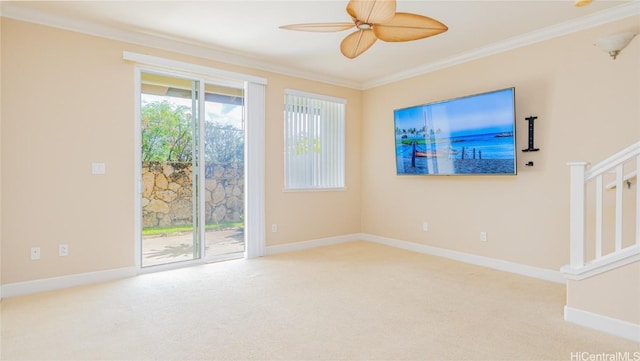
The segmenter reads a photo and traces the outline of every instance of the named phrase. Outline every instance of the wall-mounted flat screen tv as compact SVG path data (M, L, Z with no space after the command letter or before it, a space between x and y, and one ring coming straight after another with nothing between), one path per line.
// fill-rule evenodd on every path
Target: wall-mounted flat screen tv
M515 87L394 110L396 165L397 175L516 175L515 112Z

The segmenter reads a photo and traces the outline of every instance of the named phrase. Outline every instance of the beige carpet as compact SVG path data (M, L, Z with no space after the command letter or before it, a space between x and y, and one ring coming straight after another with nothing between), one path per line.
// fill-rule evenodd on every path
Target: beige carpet
M571 360L572 353L640 352L640 345L565 322L562 317L566 289L561 285L365 242L349 243L251 260L239 260L152 274L96 285L7 299L1 303L1 359L128 360L212 360L216 359L309 360L345 359L376 360Z

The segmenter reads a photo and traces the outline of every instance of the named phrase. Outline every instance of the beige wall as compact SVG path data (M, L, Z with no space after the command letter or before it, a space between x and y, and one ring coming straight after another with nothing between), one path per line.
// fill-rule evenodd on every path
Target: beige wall
M640 325L640 262L636 262L580 281L571 280L567 281L567 306Z
M3 108L2 140L3 194L3 283L8 283L129 266L134 264L133 243L133 91L131 66L122 62L122 45L106 40L5 19L2 24L3 42L2 104ZM105 176L91 176L91 162L106 162L107 172ZM69 244L70 257L57 257L57 246L62 243ZM41 260L30 261L29 248L35 246L41 247Z
M615 32L637 28L640 18L636 17L561 37L365 91L363 100L362 161L362 231L367 233L510 261L516 263L557 270L569 261L568 232L569 198L567 161L585 160L595 163L640 139L640 43L637 39L628 46L615 61L592 45L595 38ZM542 150L534 154L518 152L518 176L469 176L453 177L395 176L393 109L503 88L516 87L517 135L518 149L527 148L527 122L523 119L530 115L538 116L535 127L535 145ZM480 231L488 232L488 242L479 242ZM422 232L422 221L429 221L429 232ZM534 161L535 167L524 167L527 161Z
M117 268L134 266L134 85L133 65L122 60L123 49L265 77L268 81L266 96L266 202L267 224L279 224L278 233L267 233L267 245L360 232L359 167L361 91L353 90L209 61L9 19L2 19L2 175L2 250L2 284ZM343 192L283 193L283 91L289 88L347 98L348 190ZM91 162L105 162L107 171L103 176L91 175ZM69 257L57 257L57 246L62 243L69 244ZM29 248L41 246L41 260L30 261Z
M266 221L268 231L272 222L278 224L278 233L267 232L267 245L273 245L362 232L557 270L568 261L568 171L565 162L575 160L597 161L640 139L640 41L636 40L614 61L591 45L598 36L635 27L640 19L635 17L365 91L360 91L211 61L7 19L2 19L2 284L130 266L134 266L133 152L133 65L122 61L122 50L145 53L268 78L266 98ZM393 109L512 86L516 87L518 121L518 148L526 147L526 115L537 115L536 144L542 150L534 154L519 153L517 177L396 177L393 149ZM347 98L347 192L283 192L283 92L285 87ZM107 163L107 175L91 176L90 163L97 161ZM64 242L70 245L70 257L57 258L57 245ZM29 247L42 247L42 260L29 261ZM488 242L479 242L479 231L488 231ZM430 232L422 232L422 221L430 222ZM48 190L35 192L45 182L51 186ZM534 167L523 166L529 160L536 162Z
M295 78L280 76L269 78L266 101L267 108L266 145L267 150L266 177L266 202L267 245L273 245L355 233L360 232L360 166L361 91L343 88ZM283 93L285 88L289 88L330 95L347 99L346 112L346 191L330 192L319 191L313 192L284 192L284 162ZM278 233L271 233L271 224L278 224Z

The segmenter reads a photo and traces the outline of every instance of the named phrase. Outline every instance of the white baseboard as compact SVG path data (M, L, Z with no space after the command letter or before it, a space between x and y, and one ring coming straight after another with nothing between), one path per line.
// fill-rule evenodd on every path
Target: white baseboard
M363 233L352 234L270 246L266 247L267 255L296 251L354 241L363 240L420 253L432 255L527 276L560 283L565 283L565 279L559 271L549 270L481 256L440 248ZM135 267L122 268L37 280L2 285L0 298L4 298L41 292L120 279L134 276L138 273Z
M13 283L3 285L1 291L1 297L5 298L42 292L83 285L92 284L125 278L135 276L137 272L135 267L122 268L78 274L23 282Z
M567 282L561 272L553 270L530 266L488 257L482 256L441 248L383 237L369 234L360 234L359 239L420 253L432 255L481 266L531 277L564 284Z
M266 247L266 254L270 255L288 252L297 251L313 248L338 244L353 241L362 240L361 234L352 234L348 235L338 236L305 241L295 242L279 245L270 246Z
M578 309L565 306L564 309L564 319L569 322L627 339L636 342L640 343L640 325L625 321Z

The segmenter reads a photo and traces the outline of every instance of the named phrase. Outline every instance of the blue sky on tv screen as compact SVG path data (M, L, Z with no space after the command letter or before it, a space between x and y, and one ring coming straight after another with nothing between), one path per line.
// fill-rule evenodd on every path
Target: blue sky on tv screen
M514 90L511 88L498 91L417 106L396 110L394 115L396 128L403 129L422 129L426 124L428 129L432 128L440 131L437 137L458 137L476 134L485 134L513 132L514 124Z

